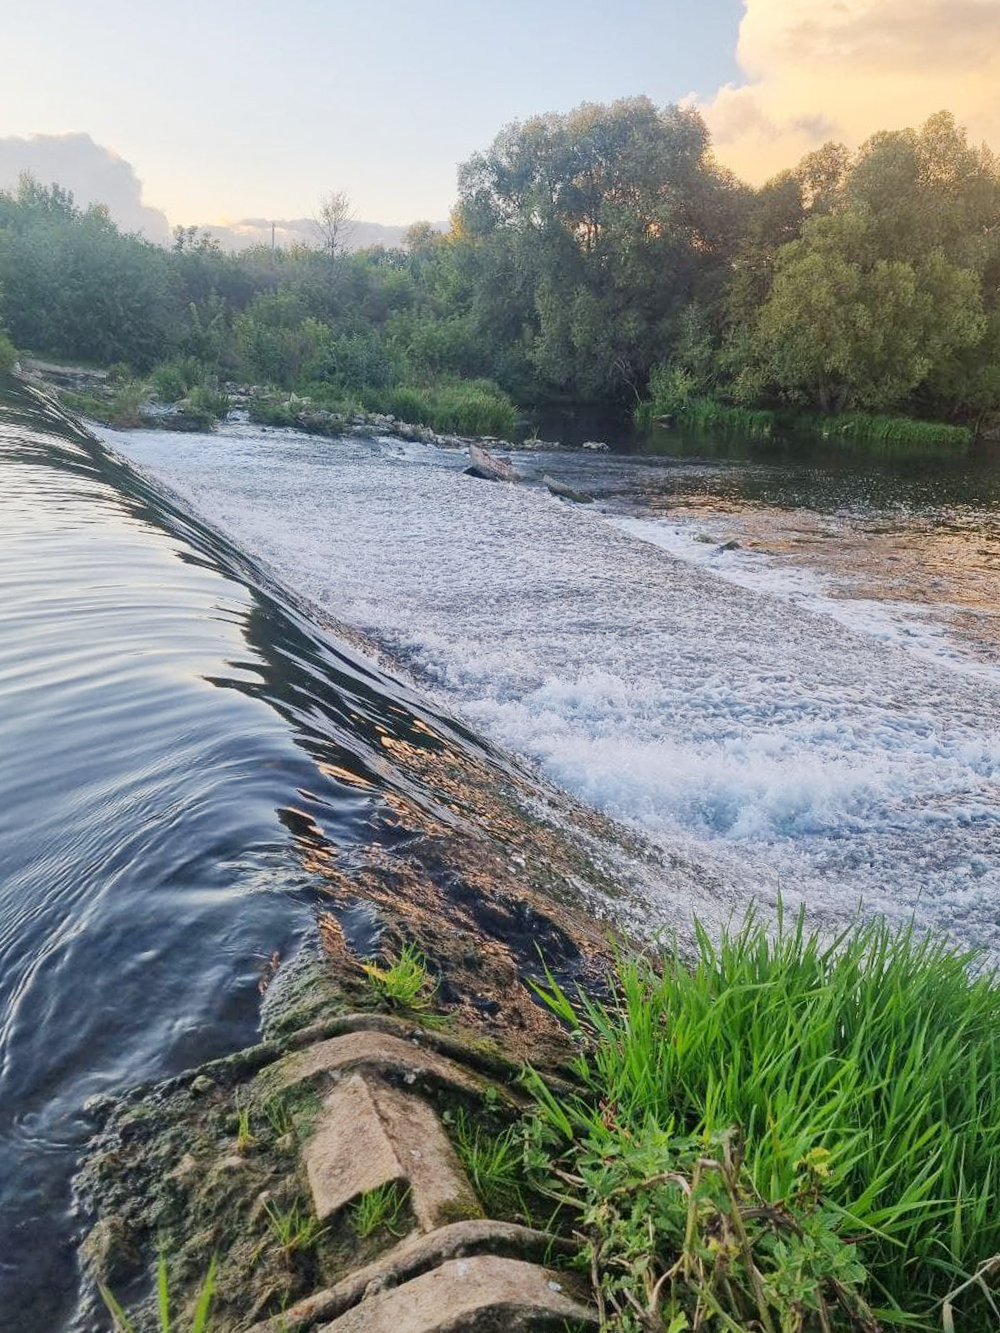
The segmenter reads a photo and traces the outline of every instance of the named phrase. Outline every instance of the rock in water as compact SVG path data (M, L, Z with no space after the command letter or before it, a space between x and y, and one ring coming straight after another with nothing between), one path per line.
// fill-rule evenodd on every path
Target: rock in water
M565 498L577 503L591 503L594 497L589 494L576 490L544 473L542 480L549 492L561 498Z
M586 441L581 446L583 450L606 452L610 451L608 443L597 441Z
M504 460L494 458L485 448L474 443L469 443L469 451L471 466L466 470L466 474L488 480L498 481L513 482L517 480L516 474L511 464Z

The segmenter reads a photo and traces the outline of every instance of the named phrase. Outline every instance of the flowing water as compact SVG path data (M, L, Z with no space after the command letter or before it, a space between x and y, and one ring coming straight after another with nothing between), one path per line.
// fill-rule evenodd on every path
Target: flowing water
M108 437L247 550L327 610L373 634L414 676L496 741L529 757L564 787L697 864L730 902L753 894L807 901L818 920L836 924L863 908L932 925L1000 953L1000 669L996 654L999 474L994 464L880 464L860 460L691 456L687 441L661 436L656 452L518 454L524 486L494 486L466 477L461 453L391 440L319 439L242 424L211 439L144 433ZM598 497L590 507L558 501L540 482L546 472ZM649 894L649 921L657 921L656 887Z
M169 504L31 391L0 386L0 995L0 1329L10 1333L58 1329L71 1312L76 1284L69 1178L90 1126L83 1109L87 1098L179 1071L256 1039L260 972L274 951L286 957L312 922L320 881L299 852L304 829L315 846L366 847L385 834L381 816L400 795L436 811L436 794L392 763L393 752L476 748L345 643L323 632L224 542Z
M0 1330L59 1329L72 1309L76 1280L69 1175L87 1133L86 1098L177 1071L256 1038L259 973L274 950L286 957L312 927L324 858L392 838L390 814L405 802L443 823L457 819L454 790L438 791L421 753L504 761L474 740L476 729L533 762L547 777L657 841L678 868L671 882L646 879L644 916L652 928L699 892L727 906L753 896L805 899L817 920L835 925L864 905L1000 950L1000 669L996 656L999 472L990 464L887 465L693 454L685 441L661 437L657 452L519 454L523 486L493 486L465 477L462 454L393 440L320 439L232 423L215 436L105 432L106 450L28 389L0 389L0 1287ZM411 679L405 686L324 626L323 613L363 632ZM586 508L555 500L540 482L546 472L598 497Z

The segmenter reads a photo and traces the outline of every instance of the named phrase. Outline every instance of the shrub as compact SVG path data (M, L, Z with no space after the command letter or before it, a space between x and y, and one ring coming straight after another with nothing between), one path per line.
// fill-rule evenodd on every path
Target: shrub
M158 364L152 372L150 378L154 393L158 400L165 403L175 403L186 397L189 391L201 381L204 371L199 362L192 357L188 357Z

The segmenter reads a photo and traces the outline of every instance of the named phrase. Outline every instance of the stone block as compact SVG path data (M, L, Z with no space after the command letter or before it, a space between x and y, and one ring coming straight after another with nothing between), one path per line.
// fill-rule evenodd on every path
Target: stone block
M371 1190L404 1178L404 1172L392 1143L384 1128L369 1087L361 1075L352 1075L337 1086L326 1099L315 1129L304 1150L303 1157L317 1217L322 1221L331 1216L348 1203Z
M428 1081L470 1093L483 1093L485 1082L448 1057L399 1037L378 1031L356 1031L319 1042L288 1057L276 1067L276 1076L284 1087L325 1075L332 1079L349 1072L369 1072L396 1079L408 1085Z
M575 1297L568 1288L566 1275L524 1261L484 1255L476 1257L452 1260L397 1287L374 1294L333 1321L321 1326L321 1333L526 1333L530 1329L566 1322L594 1326L597 1322L595 1311Z

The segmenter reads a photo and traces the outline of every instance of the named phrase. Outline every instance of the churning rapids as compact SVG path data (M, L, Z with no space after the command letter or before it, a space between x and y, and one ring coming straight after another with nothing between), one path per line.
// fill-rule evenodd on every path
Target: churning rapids
M243 425L210 438L107 433L106 438L184 498L196 511L315 603L375 636L418 679L498 743L529 757L559 784L698 864L728 901L751 895L807 902L818 920L834 924L863 909L924 923L1000 952L1000 665L967 653L915 605L827 596L821 576L741 551L716 551L727 530L698 510L656 511L656 483L682 493L694 473L705 491L704 466L664 472L657 460L558 454L516 456L526 481L551 473L601 493L602 504L581 508L553 498L542 485L494 486L462 475L468 459L455 452L392 440L323 440Z
M969 651L917 605L832 595L821 573L738 550L715 555L739 508L694 503L706 470L612 456L520 455L528 482L548 472L601 496L597 506L576 509L536 485L494 486L464 476L461 454L390 440L324 440L233 423L214 436L103 432L107 450L29 389L0 385L0 1322L2 1329L59 1329L71 1315L76 1283L69 1176L88 1129L86 1098L180 1070L256 1039L259 967L275 951L286 957L310 929L321 890L301 846L319 831L345 853L392 837L379 814L402 799L450 820L455 808L404 755L435 751L505 764L474 732L530 759L543 775L657 842L677 871L670 885L647 877L639 917L649 928L755 897L806 900L817 921L835 926L863 908L933 925L1000 953L1000 669L982 639ZM323 614L358 630L384 654L381 666L328 628ZM989 543L980 574L991 598L997 546ZM743 545L753 518L744 505Z

